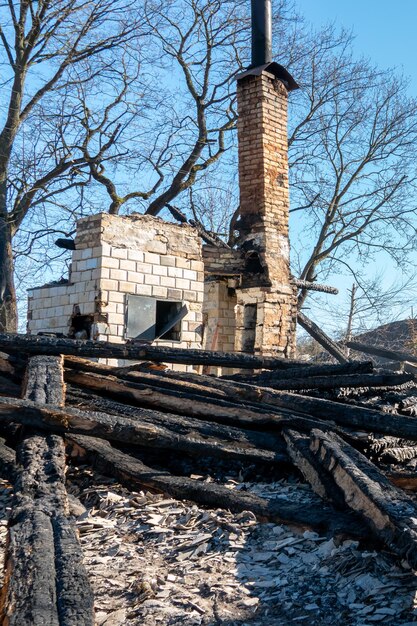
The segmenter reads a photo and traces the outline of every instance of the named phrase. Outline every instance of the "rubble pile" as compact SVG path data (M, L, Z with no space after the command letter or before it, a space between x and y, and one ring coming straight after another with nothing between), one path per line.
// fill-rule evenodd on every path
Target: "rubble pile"
M0 446L0 474L5 484L0 494L1 523L7 537L1 611L8 624L26 623L40 612L50 624L176 624L279 625L296 624L369 626L374 623L403 626L416 621L417 507L413 493L416 486L417 432L414 374L375 371L371 362L351 362L340 365L308 365L295 361L132 345L124 346L53 338L0 335L0 426L4 440ZM240 368L240 373L216 377L203 374L167 371L148 362L182 362ZM124 348L124 357L143 361L126 367L108 366L86 358L116 358Z

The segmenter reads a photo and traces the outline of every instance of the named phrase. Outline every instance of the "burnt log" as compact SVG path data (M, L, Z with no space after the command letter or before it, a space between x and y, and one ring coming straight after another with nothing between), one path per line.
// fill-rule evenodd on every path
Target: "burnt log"
M222 397L215 397L215 394L209 392L204 395L193 393L188 393L182 388L178 390L124 380L122 381L113 376L104 376L100 374L80 372L74 370L66 371L65 377L67 381L82 387L93 390L98 393L103 393L143 407L150 407L175 413L200 418L207 418L232 423L242 421L246 418L255 423L263 415L271 412L270 408L259 405L251 405L247 403L226 400ZM130 379L133 375L128 375Z
M277 390L307 390L311 389L318 390L323 390L343 388L367 388L382 387L386 388L398 386L414 380L414 374L402 374L382 373L380 374L365 374L333 376L314 376L303 378L291 378L280 380L277 378L273 379L269 379L267 384L269 388Z
M66 403L86 411L94 410L135 420L140 420L141 422L164 427L176 434L188 437L196 433L204 439L209 438L221 440L225 443L232 444L240 448L259 448L269 450L281 455L283 459L286 455L286 447L281 437L277 434L269 432L268 433L245 429L219 423L206 421L201 419L197 420L189 417L140 408L105 398L88 391L70 385L67 389Z
M284 429L283 433L287 446L288 454L294 464L299 470L306 480L311 486L314 492L325 500L332 502L338 509L344 510L345 506L343 495L335 483L333 479L320 464L313 453L310 449L310 437L301 434L291 429Z
M301 327L305 330L330 354L340 363L346 363L350 360L336 342L330 339L319 327L300 311L297 314L297 321Z
M307 367L293 368L287 371L265 371L258 374L251 374L245 373L223 376L222 379L227 380L241 382L247 382L254 385L259 385L268 386L269 381L290 379L297 378L306 378L318 376L335 376L372 373L374 368L372 361L360 361L343 364L325 364L321 365L311 364Z
M0 333L0 349L7 353L17 354L70 355L97 358L108 358L128 360L147 360L151 361L193 365L203 365L222 366L230 368L265 369L287 369L301 366L302 362L283 358L259 357L241 353L227 353L211 351L174 348L155 346L137 342L118 344L107 342L97 342L90 340L73 340L75 339Z
M366 536L365 526L359 521L358 517L336 512L330 507L312 503L307 506L277 498L270 501L247 492L234 491L217 484L198 481L190 478L174 476L168 472L148 467L139 460L116 449L107 442L89 437L67 435L70 448L70 453L77 457L82 449L88 456L88 460L104 473L114 476L129 488L151 489L182 500L190 500L203 505L228 509L235 512L251 511L261 520L289 523L304 527L311 527L336 533L342 532L362 537Z
M388 360L401 361L399 362L406 361L414 365L417 364L417 356L407 352L388 349L381 346L370 345L355 341L346 341L344 345L353 350L374 356L381 357Z
M311 442L310 447L319 462L331 475L337 485L343 493L346 505L361 516L375 535L385 543L400 556L406 559L411 567L417 569L417 507L414 503L405 493L393 486L384 474L364 456L336 435L331 433L325 433L319 430L313 430L311 434Z
M132 445L163 449L171 449L197 455L202 454L241 460L278 463L287 462L286 456L279 452L246 447L239 448L234 444L225 444L215 439L210 439L191 432L186 436L181 436L157 425L148 423L141 423L139 419L130 419L98 412L87 412L68 407L64 409L46 406L27 401L8 398L0 398L0 421L10 419L24 425L42 429L57 433L67 433L84 434ZM310 428L315 424L308 423Z
M92 626L94 622L93 595L83 563L81 549L75 528L69 518L68 500L65 485L65 447L62 437L55 435L45 435L27 430L17 451L17 464L13 506L8 525L8 542L5 560L5 583L2 591L0 611L3 623L18 626L47 624L53 626ZM62 406L64 402L63 361L61 357L34 357L29 362L25 383L25 399L18 402L37 402L39 406Z
M297 411L297 415L305 414L311 419L315 417L323 420L330 421L353 430L363 430L373 433L380 433L411 440L417 440L417 420L411 417L386 413L372 409L316 398L281 392L269 393L266 388L263 398L268 404L281 407L288 410Z

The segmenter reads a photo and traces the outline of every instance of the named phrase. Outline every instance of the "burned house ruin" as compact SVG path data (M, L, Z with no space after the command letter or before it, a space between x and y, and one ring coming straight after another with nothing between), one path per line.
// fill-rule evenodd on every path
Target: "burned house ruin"
M287 128L287 93L298 86L285 68L271 61L271 32L270 1L252 5L252 65L237 77L240 214L235 226L235 248L203 246L197 231L188 224L176 225L147 215L115 216L103 213L79 220L68 281L31 289L29 299L28 330L30 334L50 332L78 338L123 342L130 339L153 342L159 345L292 357L295 350L296 296L289 269L289 245L288 230L289 200Z

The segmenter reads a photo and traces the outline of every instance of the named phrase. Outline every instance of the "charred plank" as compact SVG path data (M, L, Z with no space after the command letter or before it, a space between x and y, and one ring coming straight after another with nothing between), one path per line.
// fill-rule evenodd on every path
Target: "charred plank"
M75 529L69 519L68 503L65 485L65 447L62 437L50 434L45 435L27 430L17 452L17 464L14 503L9 521L8 547L5 562L5 584L2 591L1 606L2 623L11 625L34 625L69 626L74 624L93 626L93 596L82 560L82 554ZM25 386L25 402L37 401L39 405L62 406L64 402L63 361L60 357L33 357L29 363Z
M249 493L233 491L221 485L197 481L189 478L175 476L167 472L150 468L137 459L115 449L107 442L90 437L72 436L66 438L75 457L83 450L88 454L88 460L102 471L116 477L130 488L147 488L162 492L179 499L191 500L204 505L224 508L237 512L250 510L261 520L278 521L335 532L346 532L355 536L366 536L365 526L358 520L357 516L348 516L344 513L336 513L332 508L311 503L308 507L280 499L269 501Z
M1 333L0 338L0 349L7 353L19 353L53 355L71 355L98 358L105 358L142 360L193 365L206 365L254 369L258 368L271 369L288 369L295 366L300 367L303 362L276 357L258 357L240 353L228 353L200 350L173 348L136 343L116 344L108 342L100 342L38 336L32 336Z
M343 493L346 504L361 516L375 535L383 541L400 556L406 558L411 567L417 568L417 507L414 503L405 493L393 486L384 474L364 456L336 435L331 433L325 433L317 429L312 431L310 448L320 463L333 477L335 482Z

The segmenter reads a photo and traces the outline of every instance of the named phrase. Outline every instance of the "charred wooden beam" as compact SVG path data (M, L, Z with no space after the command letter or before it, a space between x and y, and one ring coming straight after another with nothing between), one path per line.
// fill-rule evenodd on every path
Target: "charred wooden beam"
M333 476L335 482L343 493L346 504L361 516L376 536L381 539L393 550L402 557L406 558L411 567L417 568L417 507L412 500L401 491L392 485L386 477L364 456L336 435L331 433L325 433L319 430L313 430L311 434L311 443L310 447L323 467Z
M94 463L102 472L115 476L124 484L131 488L146 488L156 490L182 500L186 499L205 505L224 508L237 512L248 510L253 512L259 519L283 522L334 532L344 532L363 537L366 533L365 527L356 516L348 516L344 513L337 513L332 508L311 503L307 507L279 498L269 501L247 492L233 491L221 485L199 481L185 477L175 476L167 472L150 468L137 459L117 450L106 442L89 437L71 436L66 438L72 446L72 452L76 457L83 449L88 455L89 461Z
M300 311L297 313L297 321L303 329L307 331L312 337L340 363L345 363L349 362L349 359L341 348L322 331L319 327Z
M67 391L66 403L83 410L95 410L110 414L119 416L166 428L174 434L188 437L197 435L203 439L216 439L226 444L241 448L249 449L254 448L269 450L276 453L277 457L281 456L284 461L286 457L286 446L280 435L275 433L250 430L194 418L152 410L144 409L112 400L70 385Z
M417 420L411 417L385 413L377 410L356 406L343 404L338 402L289 393L280 392L270 393L265 388L264 402L290 410L297 411L297 415L304 414L311 418L315 417L335 423L341 426L346 426L352 429L363 430L374 433L380 433L412 440L416 440L417 430Z
M32 336L1 333L0 338L0 349L8 353L18 353L53 355L71 355L98 358L128 359L195 365L203 365L222 366L231 368L266 369L286 369L296 366L301 366L302 362L283 358L263 357L258 357L240 353L228 353L200 350L172 348L136 343L116 344L108 342L99 342L40 336Z
M414 374L406 374L382 373L380 374L361 374L336 376L314 376L303 378L287 378L280 380L277 378L268 380L268 387L277 390L306 390L310 389L321 390L344 388L365 388L382 387L386 388L398 386L414 380Z
M68 371L66 375L67 380L88 389L135 404L138 408L145 406L202 419L208 419L227 424L258 428L262 426L280 427L286 424L290 424L295 428L303 431L319 426L319 421L325 429L326 427L322 420L312 419L308 416L290 409L278 409L273 405L276 396L280 393L273 390L260 388L262 395L247 385L242 394L243 399L239 402L233 402L218 398L214 398L212 393L205 395L192 394L119 380L111 376L102 376L97 374ZM258 401L257 404L247 401L249 395ZM1 415L1 398L0 400L0 417ZM332 429L338 428L333 424ZM269 403L264 404L261 400Z
M234 402L232 398L227 400L214 393L199 394L187 392L182 388L180 390L160 387L154 384L133 382L129 380L120 380L113 376L69 370L65 374L66 380L72 383L94 391L115 397L134 404L140 407L147 407L193 417L214 419L225 422L241 421L244 417L254 422L264 414L271 413L270 408L259 405L255 406L248 404L243 405L241 398ZM128 375L130 379L134 375Z
M412 364L417 364L417 356L407 352L387 349L382 346L373 346L359 342L353 341L348 341L344 344L349 348L367 354L384 358L389 360L402 361L406 361Z
M240 382L247 382L253 385L259 385L268 386L268 381L301 378L336 376L372 373L374 367L372 361L365 361L361 362L351 362L344 364L325 364L321 365L311 364L307 367L297 368L293 368L287 371L266 371L259 374L249 374L245 373L223 376L222 379Z
M294 284L301 289L306 289L312 291L327 293L336 295L340 292L337 288L330 286L298 279L293 279Z
M299 470L315 492L322 498L331 502L336 505L339 509L344 509L344 500L343 495L331 476L325 471L316 458L314 454L310 449L310 437L301 434L291 429L284 429L283 433L287 444L288 453L294 464Z
M12 398L0 397L0 423L9 423L10 421L56 433L65 433L84 434L113 441L135 445L156 447L155 437L159 435L157 427L149 424L141 424L138 420L126 419L117 416L94 411L87 412L68 407L64 409L40 405L26 400L20 400ZM256 426L257 427L266 426L277 429L287 426L291 426L302 431L308 431L316 426L323 429L338 427L333 424L328 424L322 420L305 415L288 412L280 414L276 413L245 415L243 409L233 418L228 419L234 425ZM199 447L202 453L202 447L197 440L188 444L188 450ZM160 433L159 447L165 439L168 447L169 437L165 437L165 433ZM417 423L415 429L417 437Z
M65 447L62 437L26 431L17 453L17 464L14 502L8 526L8 544L5 562L5 583L1 597L1 609L2 623L12 626L32 625L71 626L78 623L82 626L92 626L94 622L93 595L82 560L82 554L75 528L70 521L65 483ZM63 361L61 357L35 357L30 360L25 383L25 400L19 402L37 402L39 406L62 406L64 402Z
M122 417L94 411L87 412L68 407L61 409L54 407L48 407L27 401L0 398L0 419L11 419L26 426L31 426L58 433L66 433L85 434L127 444L163 449L171 449L197 455L205 455L250 461L282 463L287 461L286 456L279 452L258 449L254 447L237 447L235 443L229 445L213 438L203 437L191 432L186 436L178 434L154 424L142 423L137 419L127 419Z

